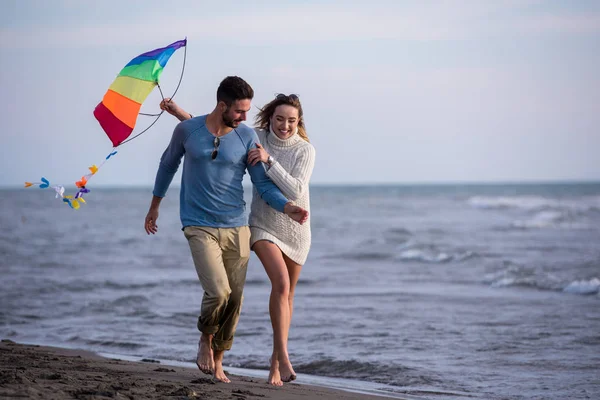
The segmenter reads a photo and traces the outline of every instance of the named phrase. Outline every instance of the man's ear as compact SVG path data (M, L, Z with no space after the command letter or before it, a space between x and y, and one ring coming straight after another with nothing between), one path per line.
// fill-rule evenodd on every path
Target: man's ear
M228 108L227 104L223 101L219 101L218 103L218 107L221 112L224 113L226 112Z

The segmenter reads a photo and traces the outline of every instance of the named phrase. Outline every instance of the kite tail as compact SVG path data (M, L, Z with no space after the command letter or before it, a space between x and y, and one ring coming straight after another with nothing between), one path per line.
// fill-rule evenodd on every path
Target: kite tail
M78 189L75 195L65 195L65 189L63 185L57 185L51 186L49 180L44 177L41 178L41 182L25 182L25 188L30 187L37 186L41 189L53 188L55 190L56 194L55 198L61 198L63 202L73 209L79 209L81 205L87 203L82 195L89 193L91 190L86 187L90 180L111 157L117 154L114 147L113 149L105 158L99 166L93 165L88 168L90 172L82 176L81 180L74 183Z

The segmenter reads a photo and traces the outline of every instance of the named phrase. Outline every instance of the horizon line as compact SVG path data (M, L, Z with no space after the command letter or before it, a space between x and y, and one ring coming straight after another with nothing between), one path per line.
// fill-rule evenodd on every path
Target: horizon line
M512 180L482 181L428 181L380 182L322 182L310 183L309 185L313 187L333 186L336 187L363 187L386 186L480 186L503 185L549 185L600 184L600 179L540 179L536 180L524 180L516 181ZM152 188L154 184L102 184L94 186L99 189L109 189L132 188L138 189L145 188ZM0 190L13 189L25 189L24 185L8 185L0 184ZM180 184L174 184L169 188L180 188ZM243 184L243 188L251 188L252 185Z

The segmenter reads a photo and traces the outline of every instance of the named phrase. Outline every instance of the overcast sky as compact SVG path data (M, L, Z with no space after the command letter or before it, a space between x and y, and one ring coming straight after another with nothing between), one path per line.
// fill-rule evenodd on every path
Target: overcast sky
M118 72L135 56L188 36L185 76L174 100L197 116L213 110L217 85L227 75L240 75L255 88L254 106L261 106L279 92L298 94L303 102L308 133L318 153L312 183L394 183L559 180L600 180L600 1L475 0L437 1L272 1L242 2L210 1L152 1L5 0L0 7L1 100L0 123L2 154L0 161L0 186L17 186L44 176L52 183L71 187L93 163L99 165L113 147L92 113ZM118 150L93 179L94 185L152 185L160 158L177 120L165 114L148 132ZM161 86L166 96L176 88L183 62L183 49L176 52L162 74ZM160 96L155 89L141 111L157 113ZM152 121L140 115L136 131L142 130Z

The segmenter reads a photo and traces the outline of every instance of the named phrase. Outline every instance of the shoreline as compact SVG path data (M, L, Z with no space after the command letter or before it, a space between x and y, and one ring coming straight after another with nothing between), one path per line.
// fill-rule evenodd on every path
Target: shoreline
M371 393L342 386L338 388L301 382L288 383L281 387L274 387L267 384L264 378L254 376L238 375L245 370L233 368L234 373L227 373L232 382L228 384L213 381L210 376L182 363L162 363L156 360L140 361L127 360L120 356L105 356L85 350L17 343L10 340L1 340L0 345L0 398L77 399L157 399L164 398L219 399L318 399L378 400L389 398L416 398L412 396L399 397L399 393ZM299 374L299 381L304 377Z

